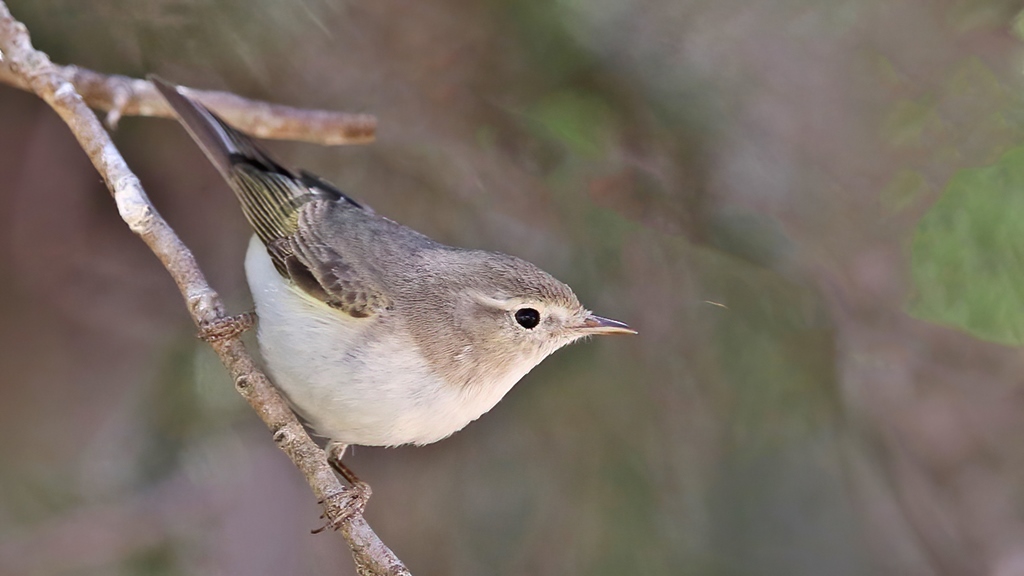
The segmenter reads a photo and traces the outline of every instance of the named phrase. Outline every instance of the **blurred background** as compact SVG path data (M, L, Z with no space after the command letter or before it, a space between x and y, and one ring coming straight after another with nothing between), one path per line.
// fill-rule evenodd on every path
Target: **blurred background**
M491 412L448 440L423 448L356 448L347 461L375 489L366 517L415 574L608 575L1024 575L1024 302L1024 22L1018 2L1003 0L730 0L341 2L326 0L9 0L9 7L53 60L135 77L154 72L178 83L304 107L376 113L379 140L368 146L336 148L281 142L266 144L284 163L308 167L389 217L449 244L506 251L534 262L574 287L585 305L640 329L638 338L601 338L562 350L533 371ZM102 182L59 118L31 95L0 85L0 573L7 575L353 574L349 553L339 536L308 534L319 526L317 502L196 334L168 274L122 222ZM234 313L251 307L241 265L249 231L231 194L182 129L170 120L125 118L113 137L158 208L182 236Z

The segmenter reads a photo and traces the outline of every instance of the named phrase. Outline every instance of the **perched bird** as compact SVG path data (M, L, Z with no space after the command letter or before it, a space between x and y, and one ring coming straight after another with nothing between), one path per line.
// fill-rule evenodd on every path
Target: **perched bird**
M255 234L248 247L245 267L259 322L258 339L268 373L296 411L316 433L329 439L328 452L339 460L347 444L386 446L433 443L450 435L491 409L525 374L554 351L587 335L636 333L624 323L594 315L583 307L569 287L527 261L500 253L449 247L381 216L312 173L287 170L178 86L150 77L189 132L234 191Z

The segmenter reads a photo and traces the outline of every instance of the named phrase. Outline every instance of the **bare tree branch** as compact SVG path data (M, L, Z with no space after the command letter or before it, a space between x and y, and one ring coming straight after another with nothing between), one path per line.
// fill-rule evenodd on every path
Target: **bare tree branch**
M12 84L31 90L53 108L67 124L111 191L121 216L132 231L141 237L168 270L185 299L194 322L202 329L228 320L220 298L207 283L192 254L158 213L102 126L75 87L76 69L52 65L47 55L33 48L26 27L13 18L4 2L0 0L0 52L8 74L17 79ZM336 525L351 549L358 573L362 575L405 575L409 573L399 559L379 539L360 514L345 516L341 495L345 490L329 466L324 453L309 437L277 391L257 366L238 337L234 335L210 343L233 378L239 391L273 433L274 440L304 475L315 496L324 503L325 517ZM132 88L126 92L98 90L104 96L91 103L102 108L102 99L110 96L111 108L126 113L136 107L139 113L158 114L156 90L143 81L100 76L115 81L91 84L111 86L128 82ZM251 124L238 123L256 135L269 132L253 129L253 124L268 122L280 134L282 125L299 126L292 109L284 109L286 118L269 121L282 108L250 103L232 96L228 108L210 105L230 118L247 117ZM312 125L306 134L323 134L328 130Z
M364 143L374 140L377 120L372 115L301 109L246 99L231 93L190 89L190 93L233 125L245 132L260 138L303 141L327 145ZM61 66L50 65L65 81L70 82L88 106L108 113L105 122L113 129L123 115L174 118L174 113L155 89L148 81L117 75L108 75L71 65ZM0 82L34 93L27 77L17 71L11 62L0 62Z

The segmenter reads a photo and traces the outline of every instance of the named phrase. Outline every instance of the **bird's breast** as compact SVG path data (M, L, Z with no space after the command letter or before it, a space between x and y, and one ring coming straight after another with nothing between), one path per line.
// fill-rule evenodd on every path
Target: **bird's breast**
M261 241L253 237L246 259L247 275L259 319L258 338L265 363L274 382L297 411L321 435L346 444L374 445L427 444L451 435L493 407L522 374L508 374L489 382L467 386L451 384L432 369L400 320L385 313L365 318L354 318L334 310L297 289L277 272Z

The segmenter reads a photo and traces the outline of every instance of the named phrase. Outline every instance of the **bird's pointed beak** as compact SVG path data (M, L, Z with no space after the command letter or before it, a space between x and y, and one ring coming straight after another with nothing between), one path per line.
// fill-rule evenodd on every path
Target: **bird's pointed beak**
M579 330L588 335L592 334L596 335L611 334L637 334L637 331L631 328L626 324L619 321L591 314L586 317Z

